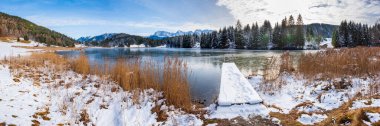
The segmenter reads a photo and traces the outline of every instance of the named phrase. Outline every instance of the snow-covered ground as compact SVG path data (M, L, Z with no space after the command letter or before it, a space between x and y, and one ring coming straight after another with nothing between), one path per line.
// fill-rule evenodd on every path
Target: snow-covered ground
M313 113L312 115L304 114L302 114L300 118L299 118L296 120L302 123L302 124L311 125L316 124L314 123L320 122L327 118L327 116L325 115L315 114Z
M374 123L380 121L380 114L378 113L366 113L366 114L368 117L371 123Z
M82 125L86 124L103 125L113 125L117 126L122 125L189 125L200 125L203 123L197 116L183 112L171 106L165 106L165 99L160 99L162 93L151 89L138 92L128 92L124 91L115 83L93 76L89 76L85 77L79 74L69 71L57 72L51 67L16 69L10 70L7 65L0 65L0 109L0 122L4 122L8 124L25 125L29 125L38 123L42 125L56 125L60 124L71 125ZM155 106L161 106L161 111L167 112L168 118L166 122L157 122L157 113L151 111ZM17 76L21 74L21 77Z
M167 47L166 43L165 45L156 46L155 48L167 48Z
M27 46L31 47L38 46L44 46L43 44L32 41L31 43L22 43L14 41L8 42L6 42L0 41L0 58L8 57L13 56L21 56L31 54L28 52L32 51L36 51L36 50L21 48L17 48L14 46Z
M253 104L255 105L247 104L238 105L226 106L216 106L214 103L207 108L209 114L204 116L207 118L212 119L216 118L219 119L230 119L241 116L242 117L246 119L247 119L251 116L261 116L265 118L268 118L269 116L269 112L270 112L265 105L261 104Z
M332 38L326 38L320 43L320 47L321 46L327 45L327 48L333 48L332 42Z
M144 48L147 47L143 44L137 45L138 44L134 44L130 45L130 48Z
M352 107L349 109L355 109L369 107L380 107L380 99L375 99L371 98L373 99L363 100L358 100L354 101Z
M294 75L285 73L280 76L279 81L276 81L264 83L262 76L255 76L250 79L252 85L262 98L265 105L267 105L269 111L282 113L284 114L288 114L292 111L296 111L299 113L308 113L306 114L301 114L297 121L306 125L311 125L315 123L320 122L328 116L319 114L339 107L353 98L359 93L365 95L372 92L369 87L373 87L379 79L380 78L357 78L353 77L349 78L339 78L332 80L314 80L310 81ZM371 99L367 100L360 100L354 101L350 109L354 109L370 107L380 107L380 99ZM341 87L337 87L337 84L346 86ZM281 84L279 88L279 84Z

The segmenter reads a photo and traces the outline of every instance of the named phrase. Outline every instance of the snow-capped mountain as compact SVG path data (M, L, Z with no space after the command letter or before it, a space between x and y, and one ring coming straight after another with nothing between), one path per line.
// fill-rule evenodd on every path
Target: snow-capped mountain
M147 38L149 38L157 40L157 39L161 39L165 38L178 36L183 35L189 35L194 34L201 35L203 33L210 33L214 31L212 30L202 30L198 29L194 31L188 31L186 32L179 30L178 31L173 33L165 31L158 31L156 32L152 35Z
M117 33L105 33L105 34L94 36L81 37L76 40L82 43L85 42L91 42L96 41L94 42L99 42L111 37Z

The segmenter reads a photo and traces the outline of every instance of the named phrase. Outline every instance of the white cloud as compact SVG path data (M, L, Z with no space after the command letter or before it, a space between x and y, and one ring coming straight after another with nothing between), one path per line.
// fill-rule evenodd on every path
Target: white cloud
M262 22L266 19L270 20L272 22L279 22L286 16L292 15L294 16L300 14L304 17L304 23L326 23L339 24L342 20L346 19L366 23L373 24L376 20L380 18L380 0L218 0L217 5L226 7L234 17L237 21L237 19L241 20L245 24L249 24L255 21Z

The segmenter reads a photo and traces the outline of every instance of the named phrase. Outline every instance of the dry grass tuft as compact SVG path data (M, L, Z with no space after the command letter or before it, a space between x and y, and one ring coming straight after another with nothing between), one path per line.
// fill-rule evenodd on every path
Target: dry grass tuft
M281 56L280 72L286 72L290 73L296 70L294 69L293 64L293 58L288 51L286 52L284 52Z
M127 60L121 58L117 60L116 64L111 67L107 73L108 70L103 70L106 71L103 75L109 75L111 79L112 79L118 83L124 90L146 89L152 88L157 90L159 89L158 68L154 63L147 63L143 64L139 58L126 61ZM107 68L107 64L105 68Z
M177 106L181 106L184 110L189 111L191 110L191 101L189 85L188 78L188 69L187 64L177 58L172 59L170 58L165 58L165 62L163 76L163 82L162 89L164 93L164 97L165 97L168 103Z
M90 74L90 64L88 59L86 55L82 53L78 57L70 61L70 65L72 70L76 72L81 74L86 75Z
M311 77L318 75L322 75L322 77L327 78L332 78L346 76L364 76L376 74L380 71L380 47L358 47L356 48L347 48L336 50L332 49L315 53L310 53L301 55L298 66L300 72L306 76Z
M264 69L263 70L264 74L263 77L265 81L266 82L274 80L278 78L280 72L280 68L278 67L280 63L280 59L279 61L278 58L274 57L270 57L266 62L264 65Z

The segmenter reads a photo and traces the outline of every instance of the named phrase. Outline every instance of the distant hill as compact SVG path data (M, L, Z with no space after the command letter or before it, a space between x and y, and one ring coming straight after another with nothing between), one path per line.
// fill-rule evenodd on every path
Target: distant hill
M202 30L198 29L194 31L183 32L185 31L178 30L177 32L173 33L165 31L158 31L154 33L155 34L149 36L148 38L155 40L160 40L166 38L178 36L185 35L190 35L194 34L201 35L203 33L210 33L214 31L212 30Z
M314 34L316 35L320 35L325 38L332 38L332 34L335 29L339 27L338 25L325 24L321 23L323 24L319 23L313 23L305 26L307 27L305 28L311 28Z
M68 46L72 47L76 41L76 40L66 36L66 35L56 32L47 28L40 26L22 18L4 13L0 12L0 36L13 37L21 37L47 44L47 45Z
M100 42L105 40L106 39L111 37L117 33L105 33L105 34L94 36L81 37L78 39L76 40L81 43L92 42Z
M143 44L151 46L155 46L156 41L151 39L139 36L126 34L124 33L117 33L119 34L115 34L102 41L100 41L98 46L109 47L128 47L131 45L136 44L138 45Z

